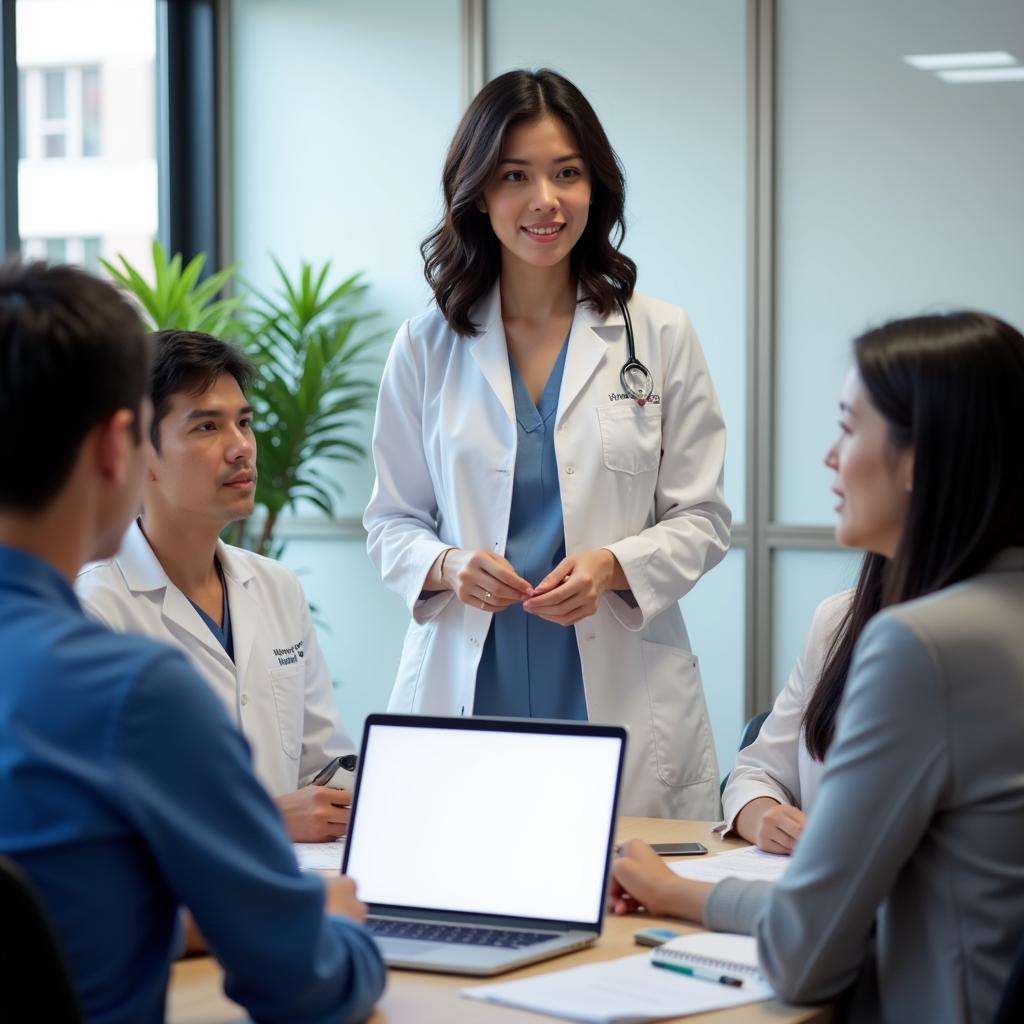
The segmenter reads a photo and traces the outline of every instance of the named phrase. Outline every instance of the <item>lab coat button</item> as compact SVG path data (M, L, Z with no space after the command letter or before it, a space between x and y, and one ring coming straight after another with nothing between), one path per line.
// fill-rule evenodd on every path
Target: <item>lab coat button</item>
M568 466L566 469L566 474L569 475L573 475L575 472L575 468L572 466Z
M247 695L243 694L241 698L240 702L243 707L247 705L249 699Z

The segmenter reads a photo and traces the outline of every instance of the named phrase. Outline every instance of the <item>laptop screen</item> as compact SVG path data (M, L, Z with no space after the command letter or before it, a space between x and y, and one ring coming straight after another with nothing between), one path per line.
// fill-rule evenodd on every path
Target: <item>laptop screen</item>
M411 908L511 916L600 925L625 733L621 728L518 720L425 718L373 715L367 720L344 870L357 881L359 898L369 903Z

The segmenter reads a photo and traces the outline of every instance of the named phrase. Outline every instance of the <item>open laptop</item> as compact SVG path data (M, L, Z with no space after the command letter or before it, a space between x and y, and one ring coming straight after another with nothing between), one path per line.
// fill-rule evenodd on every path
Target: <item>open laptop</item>
M359 897L370 906L369 928L391 966L489 976L592 944L601 932L626 737L624 727L538 720L437 717L373 714L366 721L342 871L357 880Z

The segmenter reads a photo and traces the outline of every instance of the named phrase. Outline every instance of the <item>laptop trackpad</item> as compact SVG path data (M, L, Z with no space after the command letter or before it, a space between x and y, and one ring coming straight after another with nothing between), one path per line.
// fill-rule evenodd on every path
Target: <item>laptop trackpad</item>
M426 958L433 959L446 956L451 948L450 944L388 937L378 937L375 941L385 959L403 960L407 961Z

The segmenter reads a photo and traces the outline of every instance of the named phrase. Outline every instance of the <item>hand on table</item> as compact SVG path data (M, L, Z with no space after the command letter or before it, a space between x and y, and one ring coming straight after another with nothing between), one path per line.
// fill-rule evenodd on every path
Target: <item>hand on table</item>
M618 915L645 910L653 916L669 916L701 922L703 918L703 904L713 885L682 878L674 874L648 844L638 839L633 839L619 847L612 865L611 909Z
M512 565L503 557L493 552L478 550L453 549L446 555L445 578L451 581L451 588L460 601L469 606L496 613L531 596L534 591L530 584L516 573Z
M367 906L356 897L356 882L347 876L338 876L325 879L326 913L347 917L361 924L366 922L368 911Z
M567 556L533 589L533 593L524 604L525 611L562 626L570 626L595 614L603 594L623 574L615 555L605 547Z
M286 828L293 842L330 842L346 834L353 793L349 790L309 785L298 790L278 797L276 801L283 816Z
M799 809L790 805L779 804L762 814L756 833L756 846L766 852L777 854L791 855L804 828L807 820L806 814Z

